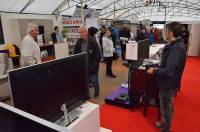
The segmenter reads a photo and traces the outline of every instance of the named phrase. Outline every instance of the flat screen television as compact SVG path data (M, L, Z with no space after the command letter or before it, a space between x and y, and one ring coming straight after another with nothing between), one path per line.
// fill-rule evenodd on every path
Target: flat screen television
M64 58L36 65L15 70L9 72L9 77L11 92L11 96L12 102L15 107L32 114L47 120L54 122L61 116L61 105L65 103L69 112L84 102L87 98L89 94L88 85L88 60L87 53L82 53L80 54Z
M148 39L144 39L146 40L142 40L137 42L138 44L138 60L150 59L149 58L149 48Z
M34 116L27 113L19 110L15 108L2 103L0 103L0 131L3 132L59 132L63 131L67 132L68 131L67 128L65 128L58 126L57 125Z

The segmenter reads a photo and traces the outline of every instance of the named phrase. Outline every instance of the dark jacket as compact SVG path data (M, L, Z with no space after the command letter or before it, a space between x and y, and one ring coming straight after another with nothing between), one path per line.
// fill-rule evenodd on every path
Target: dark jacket
M124 37L130 39L131 35L129 29L125 28L124 27L121 31L120 29L119 36L120 37Z
M87 51L88 55L88 65L89 75L93 75L97 73L98 73L99 67L99 63L101 59L102 55L99 44L97 42L95 38L89 37L88 38L88 43L87 41L88 47ZM79 39L76 43L76 45L74 50L74 54L82 53L81 52L83 39Z
M99 43L102 48L102 39L105 33L106 32L102 32L101 30L100 36Z
M189 31L186 30L182 32L181 36L185 45L189 44L188 43L189 35Z
M51 33L51 38L53 42L53 43L57 43L57 40L56 33L54 32Z
M180 87L181 79L185 65L186 59L186 50L181 38L179 38L175 40L170 44L166 45L164 49L163 50L162 60L161 65L155 74L157 75L158 79L158 84L159 88L164 89L176 89Z
M147 39L146 35L145 34L145 33L140 32L137 37L137 41L139 41Z

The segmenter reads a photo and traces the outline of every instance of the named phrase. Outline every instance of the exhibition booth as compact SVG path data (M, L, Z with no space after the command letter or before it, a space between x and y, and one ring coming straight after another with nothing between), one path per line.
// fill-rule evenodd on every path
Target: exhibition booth
M41 0L33 0L15 1L13 0L9 2L4 1L0 4L0 132L107 132L125 132L142 131L147 132L159 131L154 126L154 121L161 121L161 116L160 107L159 90L156 77L147 74L147 70L151 67L158 68L161 62L161 57L163 50L167 43L165 36L166 25L172 21L177 20L173 13L176 12L175 7L181 3L186 5L191 2L180 1L176 3L164 1L150 1L152 0L140 1L126 0L122 1L110 0L95 1L69 0L51 0L47 3ZM187 120L199 117L195 115L189 118L188 113L183 113L183 109L188 112L198 114L199 108L193 106L199 106L198 98L198 76L199 72L200 40L200 18L197 10L197 18L185 19L178 19L181 15L177 15L177 19L182 25L186 26L189 33L188 44L186 68L181 86L184 90L177 93L175 104L179 113L175 116L176 126L171 130L184 131L179 123L188 124ZM116 60L113 59L113 72L117 74L116 80L110 78L104 75L106 65L102 62L99 69L99 83L105 83L100 89L101 93L99 97L91 98L90 93L94 93L90 85L88 66L88 53L74 54L74 50L77 40L80 39L79 28L84 25L86 28L93 27L99 30L96 35L98 44L104 27L116 32L116 45L115 50L118 54ZM27 35L27 25L32 22L38 26L38 36L34 38L38 45L40 52L41 63L28 66L22 67L21 62L21 48L23 38ZM137 40L140 30L144 27L150 29L159 31L159 41L155 41L150 45L149 39ZM130 38L120 37L120 31L126 27L130 32ZM192 125L191 132L199 128L198 118L194 120ZM125 60L121 61L122 47L124 43L126 49L125 56ZM181 9L190 15L192 9L186 9L180 6ZM55 33L56 37L59 41L54 42L51 34ZM191 87L195 92L186 89ZM189 131L187 125L185 130ZM59 31L55 31L56 26ZM164 5L173 5L173 7ZM152 15L154 12L159 13ZM163 16L158 18L159 15Z

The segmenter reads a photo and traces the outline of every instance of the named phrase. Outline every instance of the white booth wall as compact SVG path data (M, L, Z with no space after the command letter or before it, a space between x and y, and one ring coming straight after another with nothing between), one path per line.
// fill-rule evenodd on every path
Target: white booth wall
M191 56L200 56L200 24L192 24L191 26L190 39L189 48L188 55Z
M11 43L15 44L19 46L21 42L21 38L19 33L16 33L19 31L19 27L15 25L18 25L17 21L15 21L13 20L20 19L42 19L53 20L53 26L59 26L61 30L62 28L62 17L60 16L57 17L53 15L45 15L29 14L24 14L8 13L0 13L1 17L3 30L4 36L5 44L7 43Z

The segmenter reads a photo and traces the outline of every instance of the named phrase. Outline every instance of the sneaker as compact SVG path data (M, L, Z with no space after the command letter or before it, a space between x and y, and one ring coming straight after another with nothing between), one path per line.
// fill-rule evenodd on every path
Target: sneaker
M158 128L162 128L163 127L163 123L159 121L156 121L155 123L155 127Z

